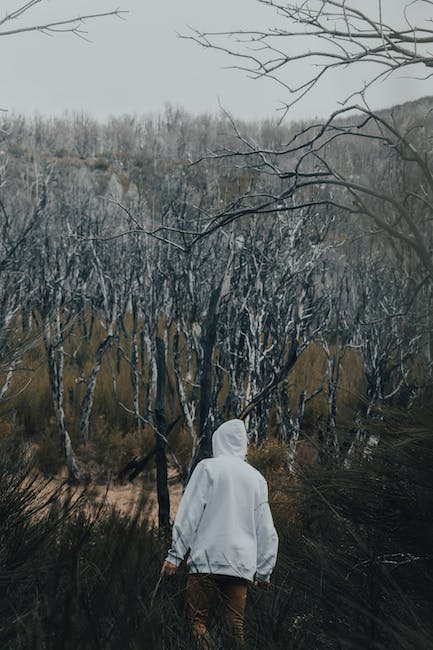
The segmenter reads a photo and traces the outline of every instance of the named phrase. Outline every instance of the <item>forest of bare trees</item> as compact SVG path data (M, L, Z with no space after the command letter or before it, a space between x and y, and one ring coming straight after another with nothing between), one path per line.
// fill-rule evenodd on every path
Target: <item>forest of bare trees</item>
M364 12L353 2L316 0L282 4L264 0L289 27L218 33L191 32L192 45L216 50L252 76L271 78L288 92L281 121L240 122L228 114L195 116L169 104L159 115L123 115L101 121L83 112L54 117L0 113L0 442L4 458L0 488L0 511L5 522L0 556L1 608L0 637L7 648L46 648L185 647L178 592L150 590L172 521L170 473L184 486L199 460L210 456L212 431L226 418L244 419L251 443L250 459L267 477L281 543L274 591L256 598L250 612L251 648L426 648L431 640L431 525L428 520L430 492L432 365L433 361L432 168L433 96L378 111L369 107L368 92L384 78L406 70L414 76L433 67L430 47L433 37L428 21L417 27L409 15L413 4L431 10L433 2L407 3L398 16ZM129 480L140 490L151 477L157 497L159 533L142 523L145 507L128 517L80 509L80 500L90 486L113 480L120 485ZM345 97L341 107L324 120L290 122L290 108L307 97L335 69L374 63L363 87ZM82 24L94 17L122 15L117 11L28 28L44 32L71 31L79 36ZM79 494L78 500L45 487L60 474ZM301 59L314 62L311 76L297 83L295 69ZM36 1L0 20L3 31ZM290 45L301 33L306 40L295 55ZM155 641L160 625L168 627L166 640ZM34 586L35 599L25 591L27 578ZM113 597L102 597L111 579ZM58 634L52 643L46 640L54 627Z
M408 176L421 188L427 187L418 161L406 161L367 121L363 129L368 146L359 146L355 136L343 147L340 137L353 126L342 121L325 165L360 169L357 185L371 189L365 212L375 210L399 236L362 218L354 196L349 212L337 190L326 200L318 194L331 192L324 179L280 201L277 206L253 218L247 213L202 236L196 226L222 204L242 213L241 201L267 194L272 202L287 182L288 173L261 174L253 164L241 169L226 156L198 165L185 165L186 141L194 156L204 140L209 148L217 147L217 132L234 144L229 119L195 119L171 107L160 118L127 118L100 125L80 115L51 120L5 117L3 206L3 335L6 408L10 413L14 392L28 400L21 387L47 373L55 421L72 478L80 476L73 445L86 445L92 438L92 413L100 372L111 376L108 399L129 415L123 431L155 426L158 354L166 358L168 390L163 404L164 420L188 431L191 441L191 457L209 453L209 437L217 421L236 414L246 418L257 442L269 435L270 423L278 439L287 441L293 457L306 410L310 435L323 422L323 442L344 462L339 446L353 450L360 433L342 443L336 430L375 413L385 402L407 405L422 393L430 375L430 292L426 228L419 243L402 229L419 226L410 217L418 198L402 179ZM395 121L395 129L408 130L429 112L430 101L424 100L375 119ZM337 399L344 358L364 377ZM46 362L30 369L25 361L29 346L38 346L41 338ZM281 127L263 124L244 127L263 131L269 139L292 135ZM122 365L128 368L128 390L119 395L116 378ZM405 216L383 213L387 200L405 206ZM313 349L322 360L313 377L307 370ZM414 148L422 146L416 128L406 146ZM373 177L383 179L380 196L373 196ZM291 154L280 155L278 165L290 166ZM65 418L65 401L70 401L72 422ZM72 441L67 427L73 426L76 442ZM396 185L405 196L396 199ZM13 351L10 340L21 344ZM416 219L430 223L417 212Z

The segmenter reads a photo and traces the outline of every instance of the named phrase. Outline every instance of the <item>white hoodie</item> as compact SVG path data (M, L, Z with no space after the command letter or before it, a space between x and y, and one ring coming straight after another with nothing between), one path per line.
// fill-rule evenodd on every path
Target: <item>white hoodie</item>
M266 481L260 473L244 461L247 449L247 435L243 421L236 419L223 423L215 432L212 439L213 458L203 460L196 467L185 490L174 522L172 546L167 557L168 561L178 566L190 548L188 563L190 572L231 575L253 580L255 575L258 580L264 581L268 579L275 565L278 547L278 540L268 502L268 490Z

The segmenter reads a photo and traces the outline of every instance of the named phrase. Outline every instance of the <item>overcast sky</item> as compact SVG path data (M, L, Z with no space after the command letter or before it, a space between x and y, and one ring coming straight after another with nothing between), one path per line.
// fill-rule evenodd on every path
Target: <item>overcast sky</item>
M69 34L58 34L50 38L39 33L10 36L1 38L2 53L0 70L1 108L28 113L59 114L66 110L88 112L99 118L126 113L147 113L160 111L167 102L184 108L193 113L218 112L218 101L237 118L256 119L279 116L276 110L286 98L284 90L268 80L251 81L242 71L223 69L234 62L223 54L202 49L191 41L179 39L177 32L188 34L189 25L205 31L214 31L241 28L262 28L276 24L275 12L253 0L108 0L47 0L23 17L21 24L41 23L58 17L121 8L129 11L124 20L109 18L88 23L86 27L91 44ZM347 74L335 75L290 112L292 119L327 115L336 105L336 99L342 99L350 84L361 84L365 73L359 68ZM433 93L432 81L422 83L400 78L377 89L370 99L374 108L388 106L409 99ZM11 11L24 3L8 0L1 11ZM377 5L377 0L352 0L364 8L370 4ZM402 8L406 3L402 0L392 0L392 6Z

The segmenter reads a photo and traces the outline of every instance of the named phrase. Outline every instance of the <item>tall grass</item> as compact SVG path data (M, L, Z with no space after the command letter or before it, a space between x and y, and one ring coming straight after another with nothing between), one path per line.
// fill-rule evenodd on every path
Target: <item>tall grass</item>
M382 438L374 453L367 457L360 451L349 469L334 465L311 464L300 468L296 480L287 481L278 466L278 448L269 452L263 462L281 475L271 482L271 495L281 542L278 562L269 593L250 587L246 618L247 648L298 650L389 649L424 649L432 646L433 564L433 530L431 519L433 504L433 450L431 413L419 411L417 415L392 417L374 427ZM176 578L162 580L157 589L159 570L169 541L146 524L146 500L127 517L106 508L90 508L85 491L78 499L35 476L32 467L22 462L23 454L3 454L0 477L0 647L8 650L39 649L180 649L193 648L183 616L184 568ZM217 647L221 647L218 614L209 620ZM260 465L259 454L253 458Z
M46 363L46 354L42 343L36 335L34 343L23 355L22 366L14 376L6 400L0 404L0 422L18 428L37 443L46 435L56 436L56 424ZM133 400L129 363L121 356L118 360L116 344L105 352L97 379L91 418L90 439L97 435L102 426L109 424L109 429L127 435L133 428L133 417L121 404L131 408ZM81 441L80 422L80 409L86 385L80 378L87 378L92 370L96 350L107 333L96 318L90 335L85 337L76 324L65 338L64 406L68 428L79 456L79 445ZM339 420L343 423L350 422L359 406L366 389L362 359L357 351L347 350L342 368L337 401ZM326 359L322 348L313 342L302 354L291 374L287 397L289 408L296 410L300 392L304 390L310 395L322 384L326 368ZM327 407L326 389L313 400L307 403L303 421L303 429L311 433L315 430L317 419L320 415L326 419ZM167 357L167 373L171 385L176 386L173 364L173 347L174 325L167 326L161 316L160 321L161 330L168 328ZM141 408L142 415L146 415L145 395L149 378L149 361L146 353L143 361L139 361ZM124 316L124 331L120 335L120 343L128 357L130 351L132 326L130 313ZM182 413L175 397L174 401L168 390L166 408L174 420ZM226 402L229 385L223 381L218 397L218 403L221 407ZM186 362L185 353L182 351L180 362L184 372ZM192 373L197 372L196 360L193 354ZM273 433L275 426L270 416L269 429ZM89 311L82 317L87 323L91 315ZM116 383L116 393L113 386L113 376ZM29 383L28 389L22 390Z

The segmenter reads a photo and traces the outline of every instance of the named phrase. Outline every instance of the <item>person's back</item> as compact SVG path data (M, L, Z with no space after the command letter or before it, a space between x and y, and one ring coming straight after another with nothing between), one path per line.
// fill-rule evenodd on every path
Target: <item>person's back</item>
M231 575L253 580L259 563L259 574L266 579L274 567L262 561L271 540L267 538L273 534L273 525L265 539L260 538L260 528L263 524L262 504L267 506L267 485L260 473L237 456L220 455L215 458L202 461L196 469L197 474L196 479L207 482L211 488L192 544L188 565L191 572Z
M278 539L269 509L267 484L262 475L244 461L247 449L247 437L244 423L240 420L231 420L222 424L214 433L212 443L214 458L202 460L194 470L181 501L173 527L173 543L161 572L171 575L189 550L188 565L190 573L187 589L187 603L193 627L193 633L196 638L207 634L205 623L211 598L211 592L220 591L228 604L226 612L239 644L243 639L243 611L245 606L247 582L255 578L260 582L267 582L275 564L278 545Z

